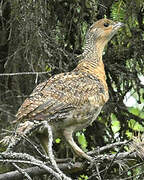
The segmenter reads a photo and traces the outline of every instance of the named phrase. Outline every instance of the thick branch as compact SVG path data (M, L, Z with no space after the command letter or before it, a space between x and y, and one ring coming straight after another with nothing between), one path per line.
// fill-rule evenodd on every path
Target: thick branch
M74 164L62 163L61 163L57 166L62 170L73 173L73 172L82 171L83 167L84 167L83 163L78 162ZM9 172L2 174L0 174L0 180L11 180L15 179L19 180L19 179L21 180L23 177L23 175L19 172L17 170L15 171ZM29 167L31 168L24 169L24 173L25 171L31 178L36 176L39 175L47 174L47 171L44 169L37 167Z

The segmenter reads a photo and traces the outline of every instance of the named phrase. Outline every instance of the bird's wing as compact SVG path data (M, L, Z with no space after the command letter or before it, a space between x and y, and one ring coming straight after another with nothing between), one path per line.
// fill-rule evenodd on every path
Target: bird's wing
M100 81L95 77L89 74L86 74L82 72L77 72L71 71L73 72L59 74L52 77L48 80L38 85L33 91L29 98L27 98L19 109L17 115L17 121L22 121L25 119L36 119L43 120L43 116L45 115L54 117L55 114L59 112L65 111L69 111L85 104L86 103L90 102L92 104L98 105L101 103L103 95L104 95L104 87Z

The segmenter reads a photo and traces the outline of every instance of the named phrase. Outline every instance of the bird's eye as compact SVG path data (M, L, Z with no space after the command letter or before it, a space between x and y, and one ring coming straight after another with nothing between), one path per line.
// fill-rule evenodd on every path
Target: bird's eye
M104 23L104 27L108 27L109 25L109 23Z

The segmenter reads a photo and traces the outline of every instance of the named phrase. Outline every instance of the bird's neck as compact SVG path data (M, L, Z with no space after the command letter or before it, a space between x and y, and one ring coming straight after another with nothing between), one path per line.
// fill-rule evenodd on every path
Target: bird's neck
M80 59L78 66L77 66L74 71L84 72L90 74L94 76L101 81L103 85L104 85L106 90L108 91L108 89L106 81L106 77L105 73L104 66L102 59L102 54L106 43L101 41L102 42L98 41L100 42L94 45L96 46L92 46L92 48L91 49L89 45L88 49L86 45L86 47L83 54L82 55L81 61Z
M82 59L79 62L78 66L77 66L76 70L85 71L92 74L96 76L99 76L105 79L105 74L104 65L102 59L102 55L105 45L104 41L98 41L98 42L94 44L96 45L90 44L86 44L84 51L82 55Z
M95 40L92 40L95 38L90 39L92 38L88 38L86 42L84 51L82 55L84 58L85 59L95 59L95 62L97 62L102 59L102 55L104 48L108 41L108 39L100 37Z

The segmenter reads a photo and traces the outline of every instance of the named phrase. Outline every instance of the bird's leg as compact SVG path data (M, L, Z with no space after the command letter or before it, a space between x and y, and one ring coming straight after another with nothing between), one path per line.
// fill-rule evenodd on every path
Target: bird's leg
M77 155L86 159L89 161L92 161L92 157L88 156L85 152L82 151L74 141L72 135L73 134L73 130L70 128L68 128L64 130L63 133L63 134L67 141L71 146Z
M38 138L41 145L44 151L46 156L48 156L48 135L38 134L37 133L37 138Z

